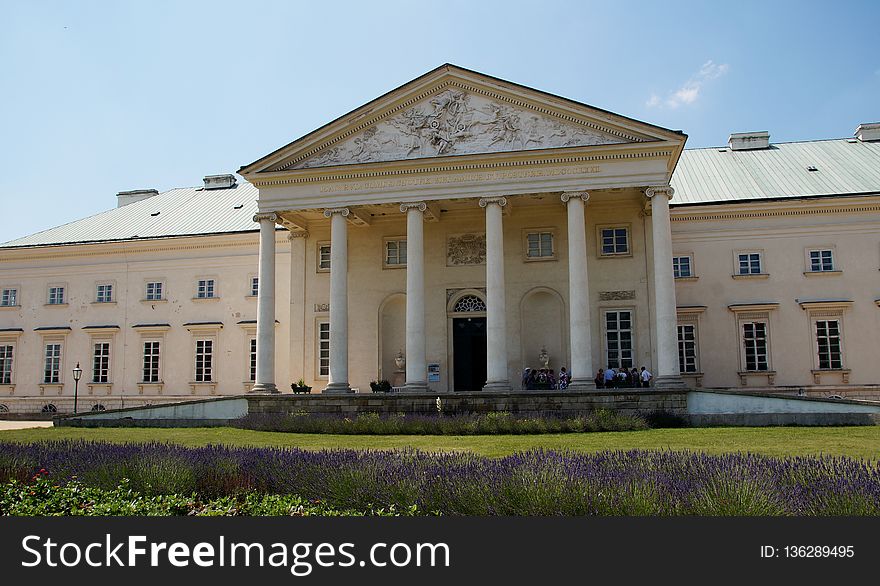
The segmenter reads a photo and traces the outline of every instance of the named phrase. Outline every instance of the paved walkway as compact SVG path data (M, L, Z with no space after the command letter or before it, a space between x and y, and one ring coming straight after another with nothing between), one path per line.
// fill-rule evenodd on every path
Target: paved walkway
M14 430L32 428L41 428L52 427L53 425L52 421L18 421L0 420L0 431L5 430Z

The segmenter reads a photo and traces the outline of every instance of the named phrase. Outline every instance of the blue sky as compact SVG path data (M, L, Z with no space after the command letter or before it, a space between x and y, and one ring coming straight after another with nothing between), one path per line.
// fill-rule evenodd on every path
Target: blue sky
M204 175L236 171L240 167L446 61L689 134L690 148L723 144L731 132L768 130L774 142L850 136L858 123L880 120L880 50L875 39L880 2L742 1L731 2L443 1L423 2L164 1L0 1L3 21L0 37L0 157L5 165L0 181L0 243L114 207L117 191L199 185Z

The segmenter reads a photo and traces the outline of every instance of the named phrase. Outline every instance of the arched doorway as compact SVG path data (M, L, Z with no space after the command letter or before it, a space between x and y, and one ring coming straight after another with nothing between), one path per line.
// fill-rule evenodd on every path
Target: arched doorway
M449 375L452 390L457 392L481 390L486 381L487 339L486 318L486 304L484 296L480 291L467 289L459 292L451 298L447 307L449 340L450 371Z

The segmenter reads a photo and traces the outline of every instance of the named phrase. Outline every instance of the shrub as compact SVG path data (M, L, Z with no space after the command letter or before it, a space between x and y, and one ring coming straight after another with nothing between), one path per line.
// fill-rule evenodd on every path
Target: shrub
M643 418L604 410L600 410L586 414L563 416L557 414L537 415L515 415L508 412L491 412L482 414L445 415L360 413L354 417L322 414L304 415L251 414L236 421L233 426L250 430L300 433L439 435L536 434L605 431L627 431L648 429L648 425Z

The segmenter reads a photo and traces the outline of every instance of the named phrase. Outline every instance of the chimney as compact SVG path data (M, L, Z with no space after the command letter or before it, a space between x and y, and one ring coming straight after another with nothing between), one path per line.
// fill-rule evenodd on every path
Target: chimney
M230 174L222 174L218 175L204 176L204 190L223 189L234 187L237 181L234 175Z
M126 191L117 193L117 207L122 207L158 195L158 191L155 189L144 189L142 190L138 190Z
M877 141L880 140L880 123L861 123L856 129L854 134L860 141L865 142Z
M763 149L769 148L769 132L765 131L757 132L735 133L730 135L728 143L729 147L732 151Z

